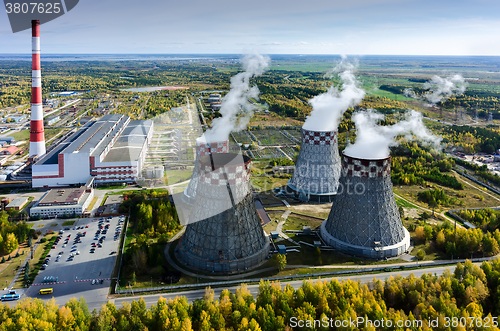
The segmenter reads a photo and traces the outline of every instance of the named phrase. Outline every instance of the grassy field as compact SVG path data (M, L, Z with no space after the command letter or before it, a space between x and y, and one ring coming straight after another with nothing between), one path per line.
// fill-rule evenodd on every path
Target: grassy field
M13 138L17 141L24 141L29 140L30 136L30 130L26 129L27 130L22 130L11 134L7 134L7 136L15 137Z
M168 185L170 185L185 181L190 179L193 171L191 168L187 168L189 169L177 170L167 170L165 171L165 175L167 179Z
M289 215L283 227L284 230L302 230L304 225L305 226L310 226L313 230L321 225L322 221L315 221L298 216L294 215Z
M404 207L407 208L417 208L419 207L413 204L409 202L398 197L395 197L396 202L398 206Z
M460 182L464 183L464 190L455 190L435 184L432 184L433 187L443 189L447 195L463 202L463 205L457 204L450 206L441 206L435 210L437 211L443 211L449 209L468 207L466 208L483 208L496 206L500 205L500 196L497 195L480 187L454 172L451 174L456 177ZM418 200L418 193L431 188L424 188L416 185L414 186L394 186L394 192L418 206L422 206L426 208L429 208L427 204L423 203Z
M44 243L40 243L35 251L34 258L30 262L30 282L32 283L38 274L41 267L45 258L49 253L57 236L56 234L52 234L44 237L48 240Z
M9 255L12 257L11 261L7 261L8 254L5 256L6 262L0 265L1 272L0 273L0 285L2 288L6 287L10 284L18 269L22 264L26 257L26 255L29 251L29 249L25 247L19 249L19 257L15 258L15 255L17 250ZM24 250L24 254L20 253Z
M63 226L69 226L74 224L76 222L74 221L64 221L62 225Z
M281 218L281 214L269 214L270 218L271 218L271 222L264 226L263 228L266 233L270 234L271 231L276 231L277 225L279 221Z

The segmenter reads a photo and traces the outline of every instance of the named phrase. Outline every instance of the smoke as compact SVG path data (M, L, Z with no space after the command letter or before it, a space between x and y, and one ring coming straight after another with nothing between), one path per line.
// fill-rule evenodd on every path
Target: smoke
M404 91L404 95L407 97L411 98L418 99L418 97L415 93L411 87L410 88L406 88Z
M420 97L416 95L412 88L406 88L404 91L404 95L411 98L418 99L424 99L432 104L436 104L444 99L446 99L454 95L459 95L463 94L466 88L467 84L462 76L457 74L451 77L445 78L440 77L436 75L428 82L424 83L423 88L429 90L430 93L426 93Z
M428 94L423 95L430 103L435 104L439 102L444 98L448 98L454 95L460 95L464 93L467 84L462 76L457 74L451 77L443 78L438 76L434 76L430 81L425 83L424 86L425 89L429 89L432 93Z
M355 143L347 147L343 152L348 156L365 159L383 159L388 157L390 152L389 147L398 145L396 138L401 135L410 140L419 139L428 145L432 145L438 149L441 138L432 135L424 125L422 119L422 114L412 109L406 113L406 119L391 126L382 126L377 123L385 118L384 114L377 113L371 109L369 110L357 112L352 117L356 127L357 134Z
M239 73L231 78L231 89L223 99L220 111L222 117L213 120L211 128L207 130L200 139L209 142L224 141L228 139L230 133L234 131L239 131L245 128L249 122L255 108L256 107L249 102L249 98L257 99L260 92L257 86L250 86L250 78L261 75L268 69L270 62L270 57L255 54L251 54L242 58L242 63L244 72Z
M343 114L349 107L353 107L361 102L365 95L365 91L358 86L358 82L353 72L356 66L345 61L344 57L337 66L326 75L331 76L338 74L342 82L342 88L332 86L324 93L316 96L309 101L313 109L311 113L307 118L303 126L303 129L314 131L333 131L337 130L338 125Z

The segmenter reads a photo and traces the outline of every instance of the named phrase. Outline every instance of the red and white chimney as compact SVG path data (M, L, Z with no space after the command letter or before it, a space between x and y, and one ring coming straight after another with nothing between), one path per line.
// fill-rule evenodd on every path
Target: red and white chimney
M40 48L40 25L39 20L32 20L32 85L31 108L31 123L30 138L29 157L37 156L40 157L46 153L44 133L42 96L41 73Z

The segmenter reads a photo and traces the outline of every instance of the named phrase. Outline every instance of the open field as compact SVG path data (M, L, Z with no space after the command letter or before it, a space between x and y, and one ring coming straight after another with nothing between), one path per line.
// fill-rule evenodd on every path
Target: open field
M464 190L455 190L435 184L432 184L433 187L443 189L447 195L463 202L462 204L458 204L451 206L441 206L435 210L437 211L441 211L449 209L464 208L482 208L498 206L500 205L500 196L497 195L480 187L454 172L453 174L460 182L464 183ZM418 206L422 206L426 208L429 208L427 204L423 203L418 200L418 193L430 189L416 185L412 186L395 186L393 191Z
M193 170L192 168L186 168L188 169L176 170L167 170L165 171L166 179L166 183L167 181L169 186L170 185L185 181L190 179L192 174Z

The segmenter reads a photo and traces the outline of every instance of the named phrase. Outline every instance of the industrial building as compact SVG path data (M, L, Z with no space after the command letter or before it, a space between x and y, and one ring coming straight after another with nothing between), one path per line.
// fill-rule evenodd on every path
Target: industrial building
M337 190L340 174L340 158L338 150L337 135L337 131L313 131L302 129L302 143L292 178L287 182L287 193L289 193L301 201L313 203L327 203L331 202Z
M79 188L67 188L53 189L46 192L38 202L37 201L30 210L30 217L37 218L73 217L81 216L90 204L94 196L94 190L90 187L83 186Z
M50 116L46 118L45 119L45 124L48 125L52 125L56 123L60 120L60 116L58 115L52 115L54 116Z
M342 170L337 195L334 196L329 218L321 224L321 236L327 244L343 252L357 256L374 259L380 259L397 256L407 251L410 246L410 234L403 226L393 192L390 173L391 157L378 160L353 158L344 154L342 158Z
M207 103L219 102L223 101L222 100L221 94L210 94L207 101L209 102Z
M16 154L19 150L16 146L10 146L4 149L0 150L0 154L3 155L12 155Z
M205 272L223 274L238 273L257 267L265 261L270 249L269 239L265 234L261 225L262 221L255 207L250 181L250 170L251 160L246 156L230 153L220 153L199 157L199 177L194 204L189 216L189 222L176 250L177 258L190 268Z
M5 210L11 210L11 209L15 210L19 210L23 209L25 205L29 202L29 197L18 197L11 201L5 208Z
M27 118L27 115L12 115L8 117L4 120L4 121L19 122Z
M32 187L53 187L75 185L79 186L87 182L92 175L96 184L111 183L132 183L136 182L141 173L144 162L153 133L153 122L149 120L130 121L130 117L119 114L105 115L100 119L89 121L77 131L60 143L48 153L36 161L32 168Z

